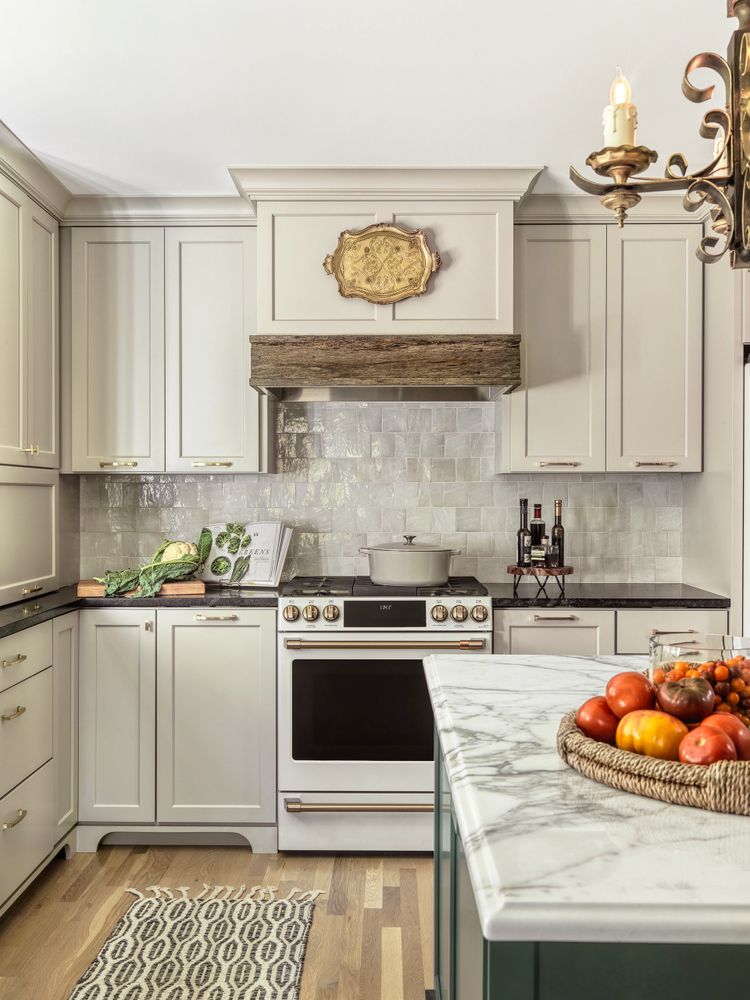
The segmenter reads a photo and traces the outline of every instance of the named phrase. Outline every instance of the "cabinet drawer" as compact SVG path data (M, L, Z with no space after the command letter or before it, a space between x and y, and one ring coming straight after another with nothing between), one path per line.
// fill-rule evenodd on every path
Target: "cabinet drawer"
M728 627L728 614L726 610L718 609L656 609L645 609L623 610L617 612L617 632L616 653L621 654L647 654L649 650L649 639L654 630L669 632L676 632L693 630L699 633L716 634L725 634Z
M497 610L494 615L494 653L521 655L564 655L579 656L612 655L615 648L615 612L611 610L593 610L573 608L534 608L525 610Z
M55 842L53 766L50 761L0 801L0 906L49 854ZM2 824L15 824L7 829L2 829Z
M50 621L0 639L0 692L52 665L52 622Z
M0 796L5 794L52 757L52 736L53 730L52 707L52 668L48 669L11 688L0 694Z

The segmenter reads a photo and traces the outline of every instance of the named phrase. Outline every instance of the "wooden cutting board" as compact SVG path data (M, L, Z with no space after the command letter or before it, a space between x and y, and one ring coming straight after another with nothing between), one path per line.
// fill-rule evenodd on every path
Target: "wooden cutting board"
M157 596L160 598L167 597L203 596L205 592L205 583L200 580L190 580L186 581L167 582L163 584ZM77 596L83 598L100 598L105 596L105 586L91 579L79 581L77 585ZM131 596L135 591L131 591L119 596Z

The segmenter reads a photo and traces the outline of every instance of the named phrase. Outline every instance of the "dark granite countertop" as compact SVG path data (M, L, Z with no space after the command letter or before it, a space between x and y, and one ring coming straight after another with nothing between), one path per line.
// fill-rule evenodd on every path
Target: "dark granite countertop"
M726 609L731 605L729 598L683 584L581 584L567 583L564 598L559 594L555 581L551 579L547 585L549 600L535 598L538 587L534 583L522 582L519 586L518 598L514 598L512 583L487 584L493 608L561 607L630 609L649 608Z

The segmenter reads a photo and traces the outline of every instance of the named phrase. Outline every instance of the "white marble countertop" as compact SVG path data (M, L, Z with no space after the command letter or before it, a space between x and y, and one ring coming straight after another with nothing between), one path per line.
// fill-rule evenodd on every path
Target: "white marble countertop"
M606 680L620 669L643 669L645 657L584 658L541 656L429 656L424 664L456 813L484 935L490 940L750 943L750 818L725 815L663 803L611 789L579 775L559 759L554 741L561 716L595 694L602 694Z

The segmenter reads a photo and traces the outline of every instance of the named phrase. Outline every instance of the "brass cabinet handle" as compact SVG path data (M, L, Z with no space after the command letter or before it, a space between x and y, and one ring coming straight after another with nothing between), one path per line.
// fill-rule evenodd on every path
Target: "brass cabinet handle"
M210 615L196 614L194 617L194 621L199 622L222 621L239 621L239 616L235 614L223 615Z
M125 461L99 461L99 468L137 468L138 462L134 460L127 460Z
M661 467L672 468L678 465L678 463L674 461L645 461L637 460L633 463L636 468L643 467Z
M671 630L664 630L652 629L650 635L653 637L668 635L697 634L697 629Z
M575 615L561 616L544 616L536 614L532 617L535 622L543 622L548 621L552 622L573 621L577 621L578 619Z
M43 590L42 584L27 588L22 589L22 596L27 596L32 594L37 593Z
M287 638L284 644L287 649L315 650L326 649L334 650L338 649L347 650L352 649L375 650L387 649L398 650L442 650L446 649L467 650L485 649L485 639L465 639L452 641L404 640L395 641L387 640L379 641L375 640L369 641L345 640L341 641L310 640Z
M7 822L3 822L1 827L2 831L7 831L19 825L28 814L28 810L21 808L17 810L17 814L15 819Z
M334 813L338 812L351 813L430 813L435 811L432 803L305 803L298 799L284 798L284 805L286 813Z
M23 662L28 658L26 654L19 653L16 656L9 659L3 659L1 662L3 669Z
M11 721L25 714L27 710L25 706L18 705L16 709L12 714L4 714L0 715L0 721L4 722Z
M534 464L540 468L553 467L577 467L581 465L581 461L540 461Z
M34 456L38 455L40 450L38 444L33 444L29 446L22 449L22 452L29 455Z
M215 467L220 468L228 468L233 466L233 461L192 461L191 466L195 468L211 468Z

